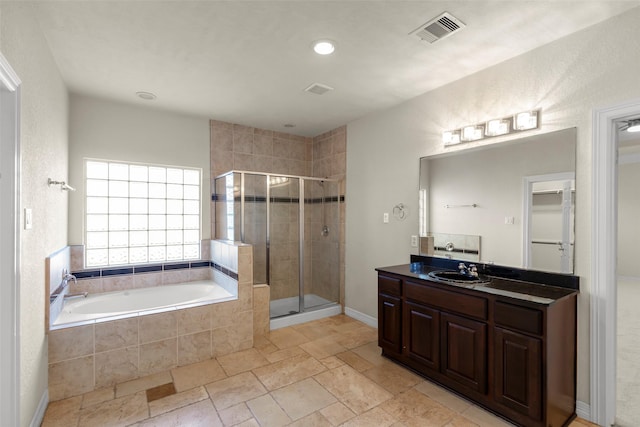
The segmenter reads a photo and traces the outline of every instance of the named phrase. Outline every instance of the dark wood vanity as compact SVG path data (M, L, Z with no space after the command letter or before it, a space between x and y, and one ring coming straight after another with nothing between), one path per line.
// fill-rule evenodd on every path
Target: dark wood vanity
M568 425L575 416L576 400L576 323L577 289L573 289L499 277L490 276L492 282L482 285L459 285L435 281L427 274L443 267L411 264L376 269L378 273L378 312L379 342L383 355L456 392L518 425L542 427L557 427Z

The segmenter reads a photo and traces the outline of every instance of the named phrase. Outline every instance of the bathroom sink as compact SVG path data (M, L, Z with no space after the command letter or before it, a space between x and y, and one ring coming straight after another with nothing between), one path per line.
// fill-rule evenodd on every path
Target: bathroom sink
M434 271L429 273L428 276L436 280L444 282L458 283L463 284L479 284L486 283L490 282L490 279L480 276L473 276L456 271L444 270Z

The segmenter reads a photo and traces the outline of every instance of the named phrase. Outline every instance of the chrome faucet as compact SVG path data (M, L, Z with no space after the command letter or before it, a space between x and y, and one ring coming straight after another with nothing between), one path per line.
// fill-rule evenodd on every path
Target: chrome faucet
M88 296L88 292L80 292L82 293L68 294L64 295L64 297L63 297L65 301L70 299L81 298L85 298Z
M69 273L64 273L62 280L62 284L63 288L67 286L68 286L68 284L69 280L73 280L74 284L77 284L77 278L73 275Z
M458 268L461 274L467 275L473 277L478 277L478 272L477 267L475 264L471 264L467 267L465 263L461 262L460 262L458 266Z

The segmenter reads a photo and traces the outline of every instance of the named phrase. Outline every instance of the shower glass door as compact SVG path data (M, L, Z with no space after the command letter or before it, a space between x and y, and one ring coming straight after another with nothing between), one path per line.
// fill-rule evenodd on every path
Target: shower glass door
M340 207L339 182L309 179L305 179L304 238L304 306L307 310L339 301L340 284Z
M300 205L301 185L299 177L268 175L269 189L267 213L268 229L267 247L269 264L269 278L271 303L270 316L272 318L298 313L303 309L300 287L301 283L300 272Z

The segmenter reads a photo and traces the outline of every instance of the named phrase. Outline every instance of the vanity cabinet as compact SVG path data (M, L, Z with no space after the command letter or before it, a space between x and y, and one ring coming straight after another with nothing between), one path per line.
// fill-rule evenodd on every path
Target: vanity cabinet
M563 297L542 303L500 295L493 290L485 292L379 271L378 280L379 310L379 342L383 355L468 398L519 425L537 427L557 427L568 425L575 415L576 347L576 310L577 292L568 292Z

